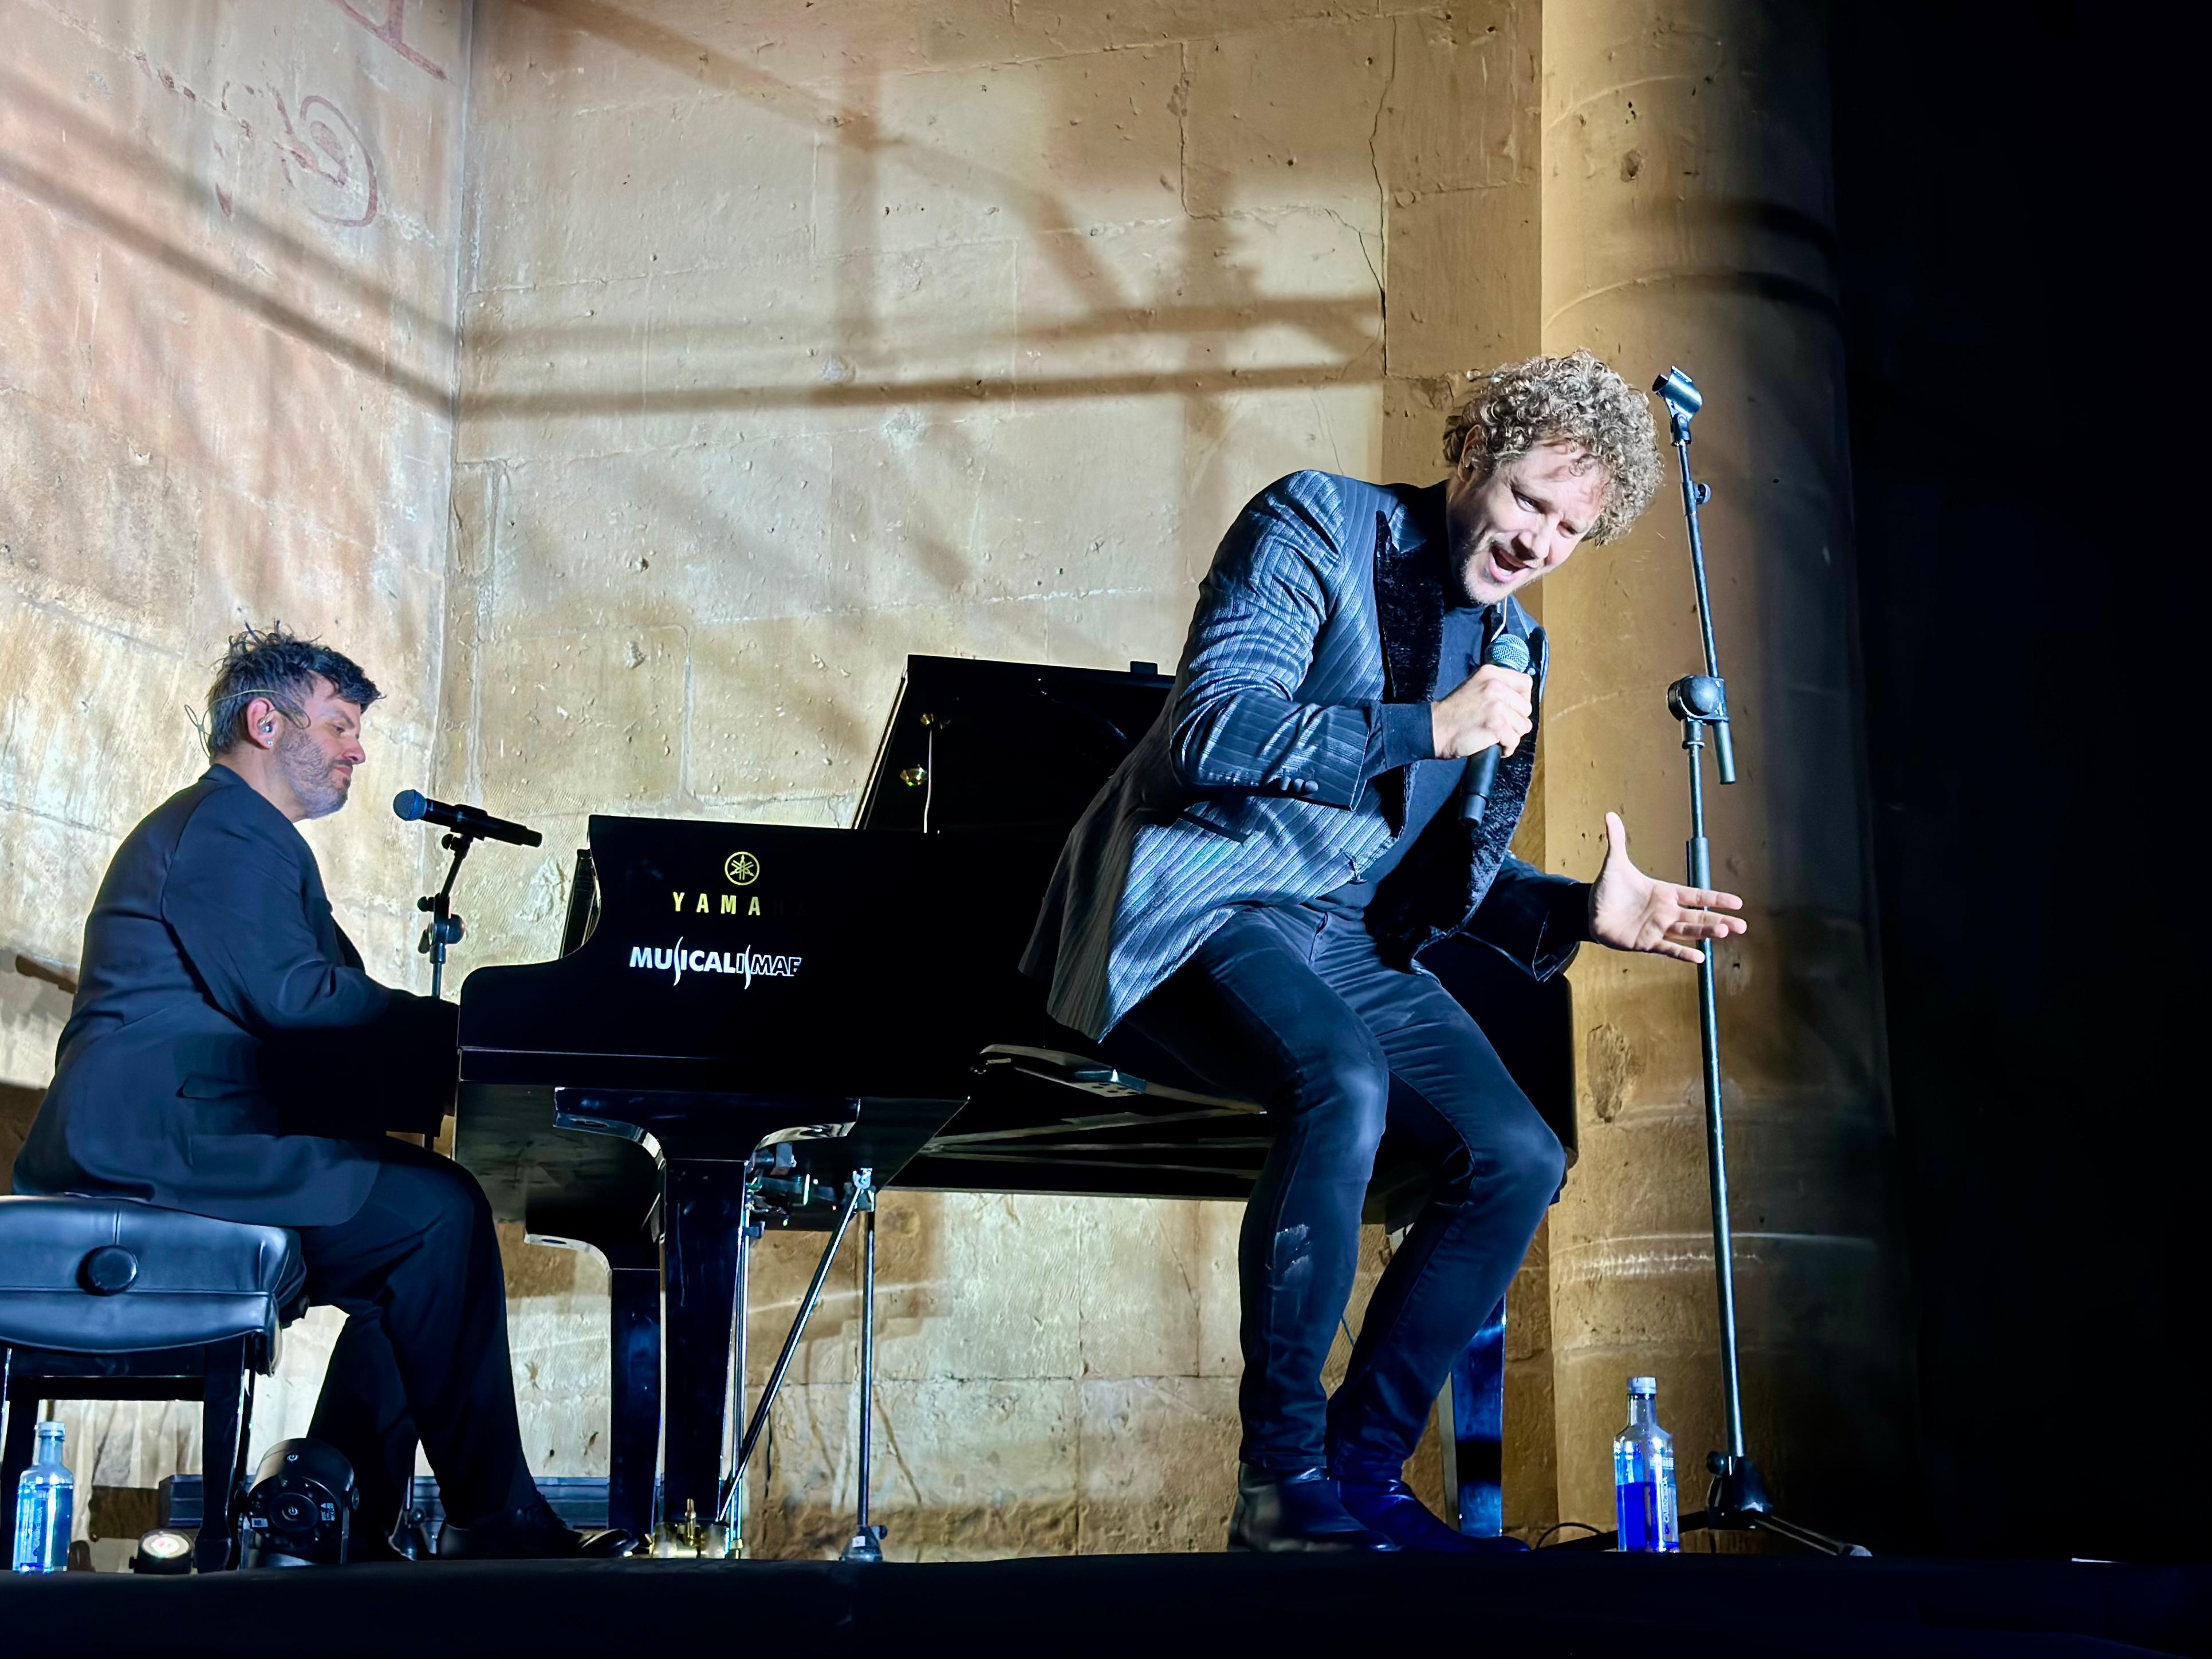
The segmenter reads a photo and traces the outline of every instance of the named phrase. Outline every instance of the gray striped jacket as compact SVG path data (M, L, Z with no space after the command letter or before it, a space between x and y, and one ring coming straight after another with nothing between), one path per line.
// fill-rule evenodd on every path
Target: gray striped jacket
M1049 985L1052 1017L1095 1039L1105 1034L1241 905L1299 903L1359 877L1403 825L1405 772L1382 774L1366 792L1362 768L1383 702L1424 702L1460 683L1476 664L1439 665L1445 559L1443 487L1384 486L1306 471L1273 483L1249 503L1223 541L1204 581L1173 690L1161 714L1085 811L1064 848L1022 968ZM1388 957L1409 966L1425 945L1462 928L1492 944L1541 979L1565 966L1584 930L1585 885L1540 873L1508 852L1534 766L1534 733L1500 765L1484 823L1468 826L1455 811L1441 814L1378 890L1367 917ZM1509 599L1504 626L1526 635L1528 617Z

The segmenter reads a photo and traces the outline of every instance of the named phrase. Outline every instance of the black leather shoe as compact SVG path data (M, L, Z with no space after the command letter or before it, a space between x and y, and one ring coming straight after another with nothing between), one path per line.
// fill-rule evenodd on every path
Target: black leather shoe
M1346 1512L1362 1524L1391 1540L1394 1547L1412 1552L1479 1554L1506 1554L1527 1553L1528 1546L1516 1538L1469 1536L1456 1530L1427 1509L1402 1480L1371 1484L1346 1481L1338 1483L1342 1504Z
M635 1535L622 1528L608 1528L580 1533L568 1526L542 1500L463 1525L449 1521L441 1528L435 1553L440 1559L481 1559L494 1560L611 1559L627 1554L637 1546Z
M1279 1553L1301 1552L1390 1552L1401 1547L1388 1536L1364 1525L1347 1511L1340 1497L1337 1486L1323 1466L1282 1473L1248 1464L1239 1468L1237 1498L1231 1523L1228 1547L1232 1552Z

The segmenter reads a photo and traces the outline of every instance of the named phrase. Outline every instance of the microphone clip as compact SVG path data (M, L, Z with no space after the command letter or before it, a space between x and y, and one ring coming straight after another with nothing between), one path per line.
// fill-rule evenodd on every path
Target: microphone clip
M478 838L465 830L455 828L444 836L442 843L453 854L441 888L434 893L418 897L416 907L430 917L418 939L417 952L430 957L432 967L432 998L442 997L443 972L448 949L465 937L464 920L451 911L452 895L461 865Z
M1668 711L1683 724L1683 747L1692 751L1703 746L1705 728L1711 727L1717 772L1723 784L1735 783L1736 775L1725 683L1720 676L1709 674L1693 674L1680 678L1668 689Z
M1677 680L1668 690L1668 707L1677 720L1709 724L1727 722L1728 717L1725 682L1717 675L1693 674Z

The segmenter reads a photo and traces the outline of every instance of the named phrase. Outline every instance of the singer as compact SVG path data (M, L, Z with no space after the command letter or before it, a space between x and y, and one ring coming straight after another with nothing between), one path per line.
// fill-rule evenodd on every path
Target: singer
M363 1501L355 1531L372 1559L398 1559L387 1542L411 1483L418 1436L459 1527L441 1534L440 1554L571 1558L628 1543L626 1535L579 1537L541 1499L524 1461L510 1370L503 1279L489 1208L473 1178L447 1159L384 1135L385 1129L436 1131L453 1086L456 1047L454 1007L376 984L334 919L313 853L294 826L337 811L365 756L360 728L379 689L340 653L273 627L234 637L207 695L203 735L211 765L127 835L108 868L83 933L80 994L58 1042L56 1073L13 1171L18 1193L114 1194L218 1218L296 1229L311 1301L346 1310L310 1431L351 1461Z
M1507 850L1529 787L1540 694L1541 641L1515 596L1590 542L1619 536L1649 502L1661 477L1651 417L1643 396L1587 351L1505 366L1481 377L1445 427L1446 482L1419 489L1301 471L1263 490L1230 529L1205 580L1169 704L1070 833L1024 965L1050 985L1050 1012L1140 1075L1186 1079L1267 1106L1274 1139L1240 1234L1243 1443L1230 1547L1260 1551L1483 1549L1425 1510L1401 1478L1449 1364L1504 1292L1563 1176L1562 1151L1470 1017L1415 960L1425 945L1462 929L1543 978L1564 969L1583 940L1696 962L1705 941L1743 930L1736 896L1653 880L1632 865L1620 819L1607 815L1607 854L1593 884L1541 874ZM1354 1279L1362 1200L1386 1127L1425 1151L1436 1172L1431 1200L1375 1290L1342 1387L1328 1399L1321 1373Z

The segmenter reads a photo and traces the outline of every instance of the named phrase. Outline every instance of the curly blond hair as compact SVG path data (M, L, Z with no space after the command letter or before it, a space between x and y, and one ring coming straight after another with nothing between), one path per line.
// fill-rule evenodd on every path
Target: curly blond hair
M1609 480L1602 507L1585 534L1588 541L1602 544L1626 531L1650 502L1662 477L1654 423L1646 398L1589 350L1578 350L1565 356L1541 356L1467 376L1474 389L1447 418L1443 441L1444 459L1456 467L1473 448L1493 467L1546 442L1565 442L1583 448Z

